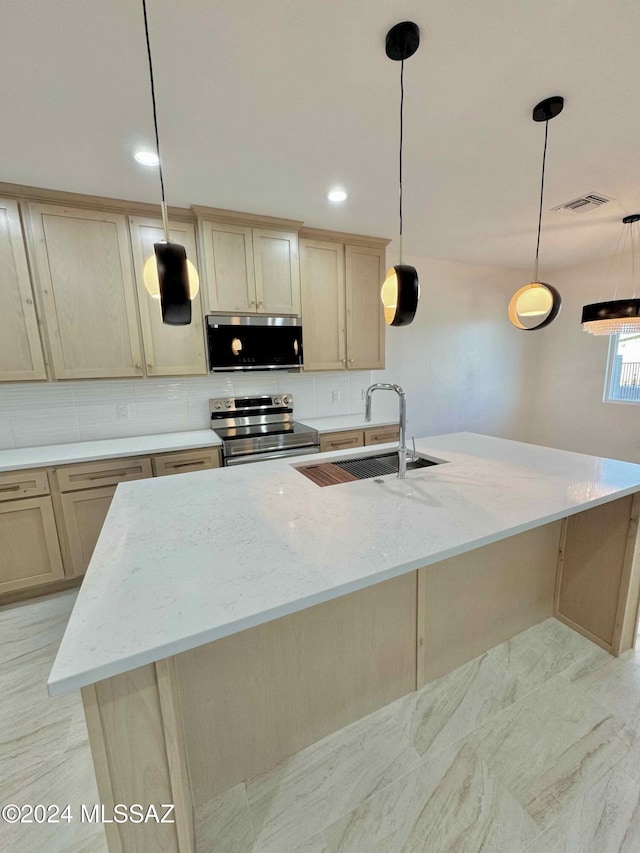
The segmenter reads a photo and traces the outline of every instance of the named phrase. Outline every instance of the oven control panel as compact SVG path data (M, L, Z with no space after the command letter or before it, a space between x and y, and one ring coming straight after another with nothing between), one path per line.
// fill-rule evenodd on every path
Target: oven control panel
M259 415L292 413L293 407L293 396L289 393L281 393L274 395L249 396L241 397L218 398L209 400L209 407L212 420L226 417L247 417Z

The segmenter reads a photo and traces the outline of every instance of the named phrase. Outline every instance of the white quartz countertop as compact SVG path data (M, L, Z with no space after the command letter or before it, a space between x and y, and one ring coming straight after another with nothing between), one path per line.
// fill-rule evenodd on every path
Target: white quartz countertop
M264 462L119 485L48 680L50 694L61 694L345 594L640 490L640 465L572 453L464 432L416 440L417 451L449 463L411 471L404 481L392 475L321 488L295 470L294 465L338 457L371 454L370 448Z
M210 428L204 430L79 442L74 443L0 450L0 472L68 464L81 462L182 450L193 448L222 445L219 438Z
M384 426L389 426L398 425L398 416L383 418L374 416L370 422L365 421L364 413L339 416L307 419L305 418L301 420L302 423L316 430L321 434L342 431Z

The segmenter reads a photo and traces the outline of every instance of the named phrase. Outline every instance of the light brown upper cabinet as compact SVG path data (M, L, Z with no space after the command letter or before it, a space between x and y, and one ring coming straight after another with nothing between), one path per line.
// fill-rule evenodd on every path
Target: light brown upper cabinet
M0 381L21 381L46 379L46 371L35 308L17 203L12 200L0 199Z
M201 297L201 290L192 302L192 323L186 326L170 326L162 322L160 300L152 297L146 289L143 278L144 262L154 251L153 244L165 239L161 220L138 217L129 217L130 230L146 369L147 375L186 375L207 373L205 355L204 328ZM170 238L185 247L189 259L201 273L198 266L194 226L188 223L169 222Z
M300 313L300 279L298 255L298 237L296 232L277 228L254 227L243 222L232 223L199 218L198 229L200 244L200 255L203 261L205 286L204 302L207 313L296 315Z
M300 242L300 264L303 328L304 366L308 371L346 369L346 306L344 244L306 239L302 238Z
M383 310L380 295L381 287L385 273L385 249L346 244L345 249L346 275L347 355L347 365L349 369L378 369L385 367L385 336Z
M34 266L41 293L54 375L58 379L142 376L143 372L141 348L135 302L135 289L126 218L123 214L88 210L43 204L29 204L29 219L33 240Z
M301 233L300 252L304 362L305 370L370 369L383 368L385 361L383 313L380 292L385 270L385 239L362 237L358 244L344 241L349 235L304 228Z
M253 228L252 232L257 308L258 313L277 314L300 314L300 280L298 250L298 233L280 231L273 229Z

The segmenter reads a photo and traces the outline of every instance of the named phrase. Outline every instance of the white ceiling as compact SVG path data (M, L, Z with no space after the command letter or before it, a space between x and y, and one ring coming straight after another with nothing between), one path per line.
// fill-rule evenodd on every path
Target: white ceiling
M540 272L613 252L621 216L640 209L639 0L343 0L148 0L168 203L203 204L301 219L311 225L393 237L397 231L397 172L399 65L388 60L383 49L386 30L401 19L415 19L423 33L420 50L405 66L405 242L407 253L526 268L533 260L544 126L529 117L535 102L555 93L565 95L565 111L549 125L546 209L592 190L617 199L599 211L573 216L545 213ZM2 0L0 39L1 104L0 180L148 201L158 198L156 174L132 161L132 151L153 143L141 0ZM326 190L342 183L351 195L341 208L326 202Z

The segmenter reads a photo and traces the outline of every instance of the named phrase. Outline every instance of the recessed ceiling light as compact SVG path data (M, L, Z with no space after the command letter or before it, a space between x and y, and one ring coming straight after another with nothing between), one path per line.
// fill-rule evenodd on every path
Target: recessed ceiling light
M140 150L135 153L134 157L137 162L144 165L149 166L157 166L159 163L159 159L156 153L148 151Z
M328 199L333 202L342 202L346 200L347 194L344 190L340 189L334 189L329 192L327 196Z

